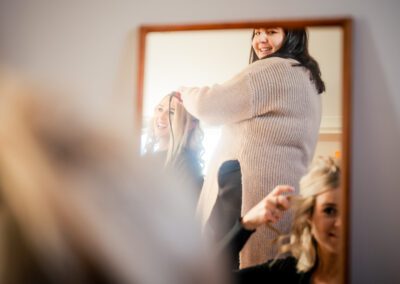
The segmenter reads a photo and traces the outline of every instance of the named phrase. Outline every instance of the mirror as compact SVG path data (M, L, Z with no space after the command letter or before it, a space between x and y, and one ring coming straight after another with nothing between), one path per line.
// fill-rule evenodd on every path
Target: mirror
M352 20L347 18L334 19L296 20L194 25L146 26L140 27L138 85L137 95L138 119L143 125L142 146L144 142L147 124L153 113L154 108L161 98L182 86L208 86L218 83L223 83L244 69L248 64L251 42L251 34L254 27L276 26L289 28L306 27L309 35L309 52L319 63L323 79L326 85L326 91L322 96L323 111L319 137L315 156L322 155L336 156L341 158L343 177L342 182L344 190L343 199L344 210L343 219L344 229L343 280L347 280L347 266L348 204L350 156L351 62L351 32ZM219 137L219 129L202 125L205 134L204 141L205 153L203 157L207 166L207 162Z

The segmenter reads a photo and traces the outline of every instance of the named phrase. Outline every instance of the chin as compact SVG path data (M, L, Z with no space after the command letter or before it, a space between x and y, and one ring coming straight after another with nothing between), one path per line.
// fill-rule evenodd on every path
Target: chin
M333 239L328 239L324 241L323 244L319 243L320 249L321 249L328 253L333 254L339 254L340 252L340 244L338 239L332 240Z
M163 139L164 137L168 137L169 133L161 130L155 130L155 132L154 133L158 140L159 139Z
M332 242L326 246L327 251L328 251L333 254L339 254L340 250L340 246L338 242Z

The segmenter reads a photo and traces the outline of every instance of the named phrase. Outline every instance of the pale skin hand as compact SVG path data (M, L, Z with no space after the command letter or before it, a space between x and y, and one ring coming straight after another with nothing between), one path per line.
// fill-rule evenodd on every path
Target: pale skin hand
M182 104L181 94L187 93L186 92L190 89L187 87L180 87L177 91L178 94L179 92L179 98L181 99L180 101Z
M182 104L181 92L179 91L175 91L174 93L174 97L177 99L178 103Z
M242 219L242 225L245 229L249 230L253 230L261 225L269 223L275 223L281 218L283 214L290 206L290 195L281 195L287 193L293 193L295 189L291 186L287 185L279 185L274 188L274 190L269 194L261 201L246 213Z

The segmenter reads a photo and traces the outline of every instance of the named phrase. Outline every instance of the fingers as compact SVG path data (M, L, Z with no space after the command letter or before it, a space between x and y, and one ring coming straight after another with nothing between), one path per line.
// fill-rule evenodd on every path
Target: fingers
M277 196L286 193L293 193L295 189L292 186L288 185L277 185L270 194Z
M282 217L286 209L282 209L277 206L275 202L273 202L270 200L265 200L264 206L263 209L263 216L264 214L263 220L264 218L263 223L272 222L270 223L275 223L279 221Z
M287 193L291 193L295 190L292 186L286 185L278 185L272 192L256 205L248 212L245 215L242 219L242 223L245 228L250 229L254 229L263 224L274 223L278 222L282 217L284 213L290 206L290 196L281 194Z
M283 210L287 210L290 206L290 195L284 195L282 194L289 193L293 193L295 189L291 186L287 185L279 185L274 188L274 190L270 193L272 200L272 201L278 209Z
M291 204L290 200L290 196L277 196L276 199L276 205L278 209L282 210L286 210L290 208Z
M285 211L290 208L290 196L282 194L293 193L294 191L294 187L287 185L277 185L273 190L266 198L265 209L267 211L266 218L268 222L275 223L279 221L282 217Z
M174 97L179 101L177 102L182 103L181 94L181 93L176 91L174 93Z
M277 209L273 209L269 211L269 215L271 216L268 216L269 222L274 223L278 222L282 217L284 212L284 211Z

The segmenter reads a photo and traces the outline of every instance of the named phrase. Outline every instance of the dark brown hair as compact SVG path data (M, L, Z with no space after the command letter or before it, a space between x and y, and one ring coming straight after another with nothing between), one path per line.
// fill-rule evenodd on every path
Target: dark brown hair
M304 67L310 71L310 80L314 83L319 95L325 91L325 85L321 77L320 69L317 61L309 54L308 47L308 36L305 28L301 28L299 29L284 29L285 37L283 41L282 45L279 50L272 54L266 56L262 58L258 58L252 46L251 48L249 62L250 64L256 61L263 59L274 57L278 57L296 59L299 63L294 65L292 66L300 66ZM255 30L253 29L252 38L253 39L255 34Z

